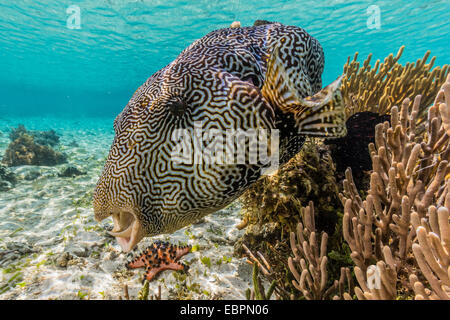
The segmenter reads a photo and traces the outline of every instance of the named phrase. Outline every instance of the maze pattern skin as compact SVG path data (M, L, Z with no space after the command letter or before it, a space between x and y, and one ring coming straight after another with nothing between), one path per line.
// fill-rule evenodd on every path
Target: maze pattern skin
M261 176L262 165L238 164L218 165L174 163L169 156L176 143L170 138L175 129L194 127L194 122L201 121L204 129L257 129L280 129L280 150L281 164L286 162L301 149L305 137L298 133L293 115L282 110L280 106L270 104L261 92L271 53L276 47L285 71L300 97L311 96L322 88L321 76L324 65L324 57L321 45L302 28L272 23L253 27L227 28L213 31L190 45L171 63L151 76L134 94L124 109L114 121L115 137L102 174L95 189L93 205L97 221L108 217L113 209L124 208L134 208L146 236L173 232L229 204L238 197Z

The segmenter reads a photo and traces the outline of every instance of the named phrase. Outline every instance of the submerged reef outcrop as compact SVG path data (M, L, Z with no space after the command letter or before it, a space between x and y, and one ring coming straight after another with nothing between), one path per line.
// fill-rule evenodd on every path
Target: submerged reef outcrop
M257 182L240 198L243 205L244 217L241 227L247 226L243 242L251 245L259 242L263 238L267 239L270 234L278 239L281 234L288 235L290 231L295 229L300 217L296 213L302 204L314 199L323 213L318 222L321 229L332 231L337 221L335 209L339 204L338 194L339 190L334 175L335 168L327 148L319 140L311 139L305 143L300 153L279 169L276 174L264 177Z
M352 169L348 167L339 188L340 203L332 208L338 220L333 231L319 228L317 222L330 212L322 213L315 201L324 201L305 197L300 206L292 197L281 208L274 206L263 214L275 217L287 207L291 208L290 214L298 220L295 228L289 223L290 236L283 235L276 239L262 239L258 246L249 242L244 248L251 262L261 271L261 275L270 283L275 282L274 294L277 299L357 299L362 300L385 299L393 300L400 299L450 299L450 120L450 74L435 91L435 82L421 87L425 94L413 96L414 102L400 94L391 96L404 98L399 104L389 105L390 110L385 112L390 118L375 125L373 140L367 146L370 162L367 185L357 187ZM254 206L261 205L261 198L255 198ZM290 174L281 170L276 176ZM274 263L283 263L284 271L279 267ZM434 91L434 98L429 97L429 90ZM273 192L274 187L269 185L268 192ZM294 218L284 218L284 221L294 221ZM244 203L252 202L250 198L245 198ZM263 188L258 191L264 195ZM256 280L254 286L262 281ZM297 167L305 164L298 162ZM258 218L258 213L251 216ZM275 176L270 179L281 179ZM291 164L291 170L296 167Z
M47 131L27 131L23 125L19 125L18 128L12 129L9 136L11 140L11 142L8 146L3 157L2 162L8 166L31 165L39 165L50 166L60 164L66 162L66 155L53 149L59 142L59 138L53 130Z
M9 137L12 142L25 134L32 136L34 139L35 143L52 147L56 146L59 142L60 138L54 130L45 131L27 130L24 125L19 124L17 128L12 128Z
M290 251L288 241L290 232L295 230L297 224L301 219L299 212L300 208L311 200L315 201L323 214L317 217L317 226L319 230L325 230L333 235L340 217L336 213L336 208L340 208L339 189L335 177L335 168L328 149L319 139L309 139L305 143L300 153L279 169L276 174L264 177L258 181L240 198L243 209L243 219L238 228L246 227L244 235L235 243L235 254L240 255L245 252L247 247L254 251L260 252L266 256L268 264L272 266L269 281L277 280L276 296L288 297L292 286L286 276L286 261Z

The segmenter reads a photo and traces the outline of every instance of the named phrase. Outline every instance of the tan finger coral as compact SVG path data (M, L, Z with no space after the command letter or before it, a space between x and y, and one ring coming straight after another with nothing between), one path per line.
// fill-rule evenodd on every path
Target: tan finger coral
M420 300L434 300L441 299L450 300L450 226L449 222L450 192L446 197L446 206L438 208L431 206L429 209L429 221L423 218L416 230L418 241L413 244L413 253L421 272L430 286L430 289L426 288L415 274L410 275L411 284L416 294L415 299ZM413 213L415 214L414 220L419 224L419 219L417 213Z
M356 265L355 272L360 287L354 288L358 299L395 299L400 293L410 297L413 288L417 298L446 298L448 286L448 264L450 259L446 241L450 238L447 234L448 230L448 208L435 208L450 204L449 183L445 181L450 171L450 143L445 124L449 105L450 75L436 97L434 105L429 109L424 137L416 137L416 118L420 109L420 96L417 96L411 109L409 99L405 99L400 110L396 107L391 108L391 123L377 124L374 144L369 145L373 170L371 174L370 187L364 201L356 188L349 169L344 182L344 191L340 196L344 207L343 236L352 251L351 257ZM367 282L375 269L381 282L380 286L369 288ZM424 285L416 274L419 268L427 281Z
M417 122L416 133L424 133L427 109L433 101L439 89L444 82L449 70L449 65L433 68L435 57L427 64L430 52L426 52L423 58L414 63L408 63L403 65L398 62L404 50L403 45L395 57L391 53L381 64L378 59L373 67L370 63L372 57L371 53L361 66L357 59L359 53L356 53L353 60L348 59L344 67L344 76L341 89L347 118L346 124L347 128L347 136L327 141L330 146L332 156L336 164L336 171L339 178L343 178L346 168L351 167L355 182L358 187L363 187L367 182L368 178L366 173L371 170L370 158L367 149L367 145L374 141L374 129L377 124L389 120L389 115L392 107L401 105L405 99L411 99L420 94L422 95L421 103L415 117Z
M327 287L328 274L327 269L328 258L327 257L327 250L328 234L324 232L321 233L319 244L318 239L318 235L315 225L313 201L308 206L301 209L302 223L298 224L296 233L291 232L290 237L290 244L294 257L289 257L288 262L289 268L295 279L292 282L295 288L300 291L307 300L322 300L328 298L338 287L339 281L335 280L331 286Z
M404 46L402 46L395 57L391 54L381 62L378 59L373 67L369 64L373 55L371 53L360 68L360 62L357 61L358 53L356 53L352 61L348 58L347 62L344 66L344 78L342 82L342 94L346 108L347 118L358 112L368 111L380 114L388 114L393 106L401 104L403 100L407 98L412 99L417 95L422 94L422 107L418 119L422 121L426 113L426 109L433 101L439 89L445 81L447 75L449 70L449 66L437 67L433 69L435 58L433 56L428 64L427 61L430 55L430 51L427 51L422 59L418 59L416 63L408 63L403 66L398 62L404 50Z

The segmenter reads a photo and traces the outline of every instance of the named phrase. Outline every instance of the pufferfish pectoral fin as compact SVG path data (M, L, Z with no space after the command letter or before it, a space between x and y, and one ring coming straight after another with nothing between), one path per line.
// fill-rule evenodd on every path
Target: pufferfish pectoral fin
M291 110L294 114L294 118L300 134L329 138L336 138L345 136L347 134L346 123L346 118L344 110L344 106L340 87L342 76L317 93L315 95L299 100L298 105L291 106Z
M329 85L310 97L302 98L296 89L293 80L302 81L308 89L310 85L302 71L295 71L287 72L283 62L279 56L279 48L276 48L272 54L268 63L265 81L262 89L262 93L266 100L272 105L277 107L286 113L292 113L295 120L296 126L299 134L321 137L334 138L345 136L346 132L344 105L340 89L343 76L341 76Z

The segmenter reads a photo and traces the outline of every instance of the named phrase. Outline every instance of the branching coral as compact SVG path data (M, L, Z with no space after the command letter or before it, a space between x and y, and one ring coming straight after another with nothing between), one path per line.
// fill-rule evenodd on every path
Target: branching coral
M369 64L373 55L371 53L360 68L360 62L357 61L358 53L356 53L352 61L348 58L347 62L344 66L344 76L341 89L346 109L347 118L358 112L368 111L380 114L385 114L389 113L392 107L401 104L403 100L407 98L411 99L417 95L422 94L422 105L421 114L417 118L422 120L422 114L426 115L426 109L432 102L443 83L444 83L450 67L446 65L432 69L436 58L434 56L428 64L426 63L430 55L430 51L427 51L422 59L418 59L416 63L408 63L404 66L398 63L405 47L402 46L395 57L391 53L381 64L378 59L373 67Z
M310 221L314 216L312 207L300 209L302 203L313 199L309 193L298 201L296 192L282 202L274 200L273 204L282 204L281 211L289 213L291 218L300 211L300 217L289 222L291 232L293 222L301 221L295 233L291 233L291 248L294 255L287 262L293 286L299 291L292 291L288 298L325 299L449 299L450 285L449 229L450 190L450 76L445 77L448 73L448 66L431 70L434 60L427 64L428 53L415 64L399 65L397 61L402 52L402 48L396 58L389 56L382 65L377 62L374 69L370 68L368 59L361 70L355 61L346 66L348 75L347 94L352 104L348 105L348 114L357 113L364 109L380 114L388 114L389 120L375 125L372 142L366 148L370 157L369 170L369 180L366 185L358 189L351 169L346 169L342 192L339 196L344 209L342 224L342 236L351 251L350 256L355 266L351 267L348 262L341 268L340 278L335 269L330 275L331 264L327 263L332 255L326 251L328 234L317 235L316 225ZM296 176L291 172L311 159L297 158L294 165L283 169L258 191L262 195L267 196L266 188L272 191L273 198L286 196L286 190L299 186L297 180L283 180L282 176ZM265 210L265 202L255 193L251 197L258 205L256 214L247 216L247 222L251 224L251 218L261 221L259 214ZM270 205L263 217L276 217L280 207ZM354 287L352 269L357 282ZM317 183L317 177L313 176L312 183ZM321 193L318 200L324 202ZM269 276L274 274L272 270L268 270ZM286 220L279 222L286 225Z
M291 256L288 259L287 264L290 274L288 278L291 279L292 287L287 287L274 271L274 270L265 257L258 251L254 255L244 244L243 246L249 258L254 266L253 279L254 290L247 289L246 294L248 299L258 299L274 292L277 299L304 299L311 300L315 299L352 300L354 293L353 277L349 267L344 267L340 268L340 273L334 281L329 278L328 263L328 259L329 253L327 249L328 239L328 234L322 231L319 244L317 240L317 230L315 224L315 212L313 202L309 202L309 206L300 208L300 217L301 221L297 226L296 233L291 232L290 237ZM263 277L272 283L266 295L257 271L255 269L261 270Z
M415 274L410 275L410 281L416 295L415 299L420 300L439 299L450 300L450 226L449 221L450 199L450 193L446 193L445 206L437 208L432 205L428 210L428 215L429 219L419 219L419 216L415 211L412 216L412 220L417 234L418 242L413 244L413 253L423 275L432 289L427 289ZM447 184L447 191L450 184L450 180Z
M432 279L424 261L424 252L430 252L426 242L425 227L413 227L410 221L430 220L434 227L430 230L437 230L435 215L430 214L431 205L443 206L448 187L444 179L450 172L449 158L450 152L449 137L444 126L450 99L450 75L428 113L427 129L423 142L415 133L416 123L421 97L417 95L410 113L408 109L410 103L409 99L405 99L400 110L394 106L391 111L391 124L387 123L376 125L375 144L369 145L373 168L367 198L363 201L357 190L353 181L351 171L347 170L344 182L344 192L340 195L344 208L343 234L352 251L351 257L356 265L355 272L360 288L354 288L359 299L393 299L397 297L397 284L400 283L402 288L412 288L405 279L417 269L417 263L422 271ZM366 285L373 269L378 273L377 277L381 278L381 285L377 288L370 288ZM442 248L436 248L440 255L440 261L448 259L441 255L446 251ZM427 254L427 263L433 263L430 254ZM412 278L409 282L416 283L418 278Z
M235 250L237 254L243 253L243 243L255 252L259 251L265 254L273 268L269 281L277 280L277 287L282 288L275 292L284 298L290 298L290 291L295 290L286 275L288 271L285 263L291 253L288 242L290 232L296 230L296 226L300 219L299 213L302 203L306 203L311 200L315 201L316 207L321 214L316 220L317 229L321 231L325 230L330 234L334 233L336 224L338 220L335 210L340 204L338 196L338 187L334 175L334 167L326 146L315 141L307 141L301 152L285 165L279 169L275 175L265 177L261 179L241 197L244 213L244 221L239 227L247 227L245 234L235 245ZM335 271L339 272L339 265Z
M389 115L393 106L400 106L405 99L413 99L417 94L422 94L421 103L415 117L417 122L416 133L423 133L428 108L442 85L449 71L449 65L433 68L435 57L427 64L430 51L426 52L422 59L418 59L416 63L408 63L404 66L398 63L404 48L402 46L395 57L391 53L382 63L378 60L373 68L370 64L372 54L366 59L361 67L357 60L358 54L357 52L352 62L349 57L344 69L344 76L341 89L346 111L347 120L346 124L348 133L345 137L331 140L327 142L330 146L333 159L336 163L337 175L341 177L347 167L351 167L356 185L361 188L366 182L365 172L371 170L371 166L367 145L374 141L374 128L377 124L389 120Z
M328 278L327 267L328 260L327 255L327 248L328 234L322 231L320 245L317 240L317 232L315 227L314 210L313 202L310 202L309 206L301 209L301 214L304 225L301 223L298 224L296 233L291 232L290 237L290 244L294 257L289 257L288 264L290 270L295 278L292 282L294 286L297 290L301 291L304 297L309 300L322 300L327 298L330 294L338 288L338 280L334 281L333 285L328 288L326 287Z
M441 299L450 300L450 226L449 222L450 200L450 179L448 179L445 185L434 184L431 191L436 191L436 205L429 206L427 210L427 214L424 218L419 211L411 213L411 222L417 235L417 242L413 244L412 248L414 256L423 275L431 289L426 288L417 275L413 274L409 278L416 295L415 298L419 300L430 299ZM430 157L433 152L439 151L439 157L449 160L449 138L450 134L448 125L450 121L450 75L435 100L434 106L430 110L431 128L429 131L429 143L422 144L425 153ZM448 170L436 168L436 175L444 175L448 178ZM420 209L424 210L427 207L421 206Z

